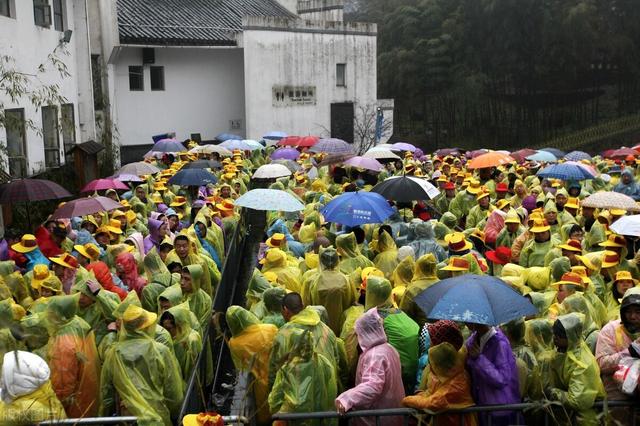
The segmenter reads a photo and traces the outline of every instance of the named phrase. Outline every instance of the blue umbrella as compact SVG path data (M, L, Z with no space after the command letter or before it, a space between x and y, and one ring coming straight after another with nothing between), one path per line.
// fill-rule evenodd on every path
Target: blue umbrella
M381 223L394 213L394 209L390 207L384 197L377 193L362 191L344 193L331 201L323 208L321 212L326 221L346 225L351 227L363 224L372 223Z
M526 159L531 161L546 162L553 162L553 163L557 162L557 157L553 154L549 152L541 150L534 154L526 157Z
M184 169L176 173L173 177L169 179L168 183L172 185L187 186L200 186L208 184L213 184L217 183L217 178L211 173L202 169Z
M438 282L422 292L414 299L416 303L425 313L429 319L445 319L462 322L490 325L496 326L523 317L537 314L537 310L530 301L521 295L500 279L492 276L483 276L472 274L467 274L462 276L446 279Z
M243 140L237 139L229 139L218 145L232 151L233 150L240 150L245 151L253 150L254 148Z
M558 158L562 158L567 153L559 149L551 147L547 147L545 148L540 149L540 151L544 151L548 152L552 154Z
M257 141L248 139L246 139L242 141L250 147L251 147L251 150L260 150L264 149L264 146Z
M235 205L256 210L271 211L277 211L294 212L303 210L304 206L296 197L285 191L270 189L255 189L245 193L235 201Z
M572 180L578 181L588 179L595 179L594 175L590 173L587 169L575 164L561 163L563 164L556 164L550 165L541 170L537 174L539 177L560 179L565 181Z
M570 161L576 161L587 160L591 161L592 159L591 155L585 152L581 151L572 151L564 156L564 159Z
M153 152L165 152L170 153L186 151L185 147L182 143L175 139L162 139L155 143L151 150Z
M243 137L238 135L226 133L221 133L216 136L215 139L221 142L223 142L229 140L241 140L244 138Z
M279 140L284 138L288 136L287 133L279 131L272 131L263 135L263 139L275 140Z

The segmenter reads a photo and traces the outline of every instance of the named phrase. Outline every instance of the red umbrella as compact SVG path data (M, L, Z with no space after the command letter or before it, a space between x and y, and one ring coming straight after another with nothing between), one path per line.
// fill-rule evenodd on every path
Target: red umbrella
M639 155L640 153L633 149L624 147L613 151L612 153L608 155L611 158L622 158L626 157L630 155L635 157Z
M288 146L297 147L301 137L297 136L288 136L281 139L277 142L277 145L282 146Z
M518 162L522 162L525 161L526 157L536 154L538 152L535 150L527 148L526 148L516 151L512 152L510 155L512 158Z
M315 136L289 136L282 139L277 144L281 146L302 147L301 148L314 146L319 140L319 138Z
M90 182L81 189L80 193L85 193L111 189L117 189L128 190L129 188L127 185L117 179L113 178L105 178L103 179L97 179Z
M89 197L77 199L66 203L55 211L51 217L54 219L59 219L77 217L101 212L114 210L123 207L120 203L114 201L109 198L101 196Z

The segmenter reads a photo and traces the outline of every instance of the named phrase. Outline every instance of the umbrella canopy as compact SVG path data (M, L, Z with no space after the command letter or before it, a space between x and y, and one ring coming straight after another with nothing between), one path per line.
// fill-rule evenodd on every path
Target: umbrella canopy
M291 160L297 160L301 153L294 148L280 148L276 150L271 154L271 159L276 160L282 159Z
M66 189L52 181L40 179L16 179L0 187L0 204L10 204L22 202L30 202L64 198L73 196Z
M151 151L155 152L168 153L172 153L181 152L186 150L185 146L182 143L175 139L161 139L153 145Z
M454 321L497 326L525 316L535 315L538 311L531 302L498 278L491 276L483 276L472 274L466 274L462 276L446 279L438 282L416 296L415 302L425 313L429 319L445 319Z
M76 199L66 203L55 211L52 216L53 219L66 219L74 217L78 217L96 213L106 212L124 207L121 204L107 197L98 196L96 197L89 197Z
M328 139L321 139L312 147L310 149L311 152L322 153L320 152L334 155L353 154L354 152L352 146L343 140L334 138L330 138Z
M378 160L401 160L401 157L387 149L381 148L376 147L369 150L363 154L363 157L368 158L372 158Z
M160 172L159 168L151 164L144 162L134 162L121 167L115 175L118 179L122 181L119 176L125 174L130 175L134 175L138 176L154 174Z
M616 233L620 235L640 237L640 215L633 215L631 216L624 216L615 221L611 226L610 229Z
M259 142L254 140L246 139L241 142L247 143L246 144L251 147L251 150L263 150L264 148L264 146Z
M279 164L283 165L293 173L294 173L301 170L302 168L296 161L284 159L279 159L281 160L274 160L270 163L273 164Z
M292 172L285 166L281 164L274 163L270 164L266 164L259 167L253 175L252 177L258 179L273 179L283 177L291 176Z
M460 148L445 148L437 150L434 154L437 156L442 157L450 155L455 156L460 156Z
M547 151L543 151L541 150L534 154L527 156L526 159L531 161L544 162L557 162L557 157L553 154Z
M263 139L274 140L280 140L287 137L287 133L279 131L272 131L263 135Z
M279 211L292 212L304 210L304 205L292 195L286 191L270 189L255 189L247 192L236 200L234 205L249 208L256 210L271 211Z
M412 144L405 142L398 142L391 145L397 150L402 151L404 151L415 152L417 148Z
M222 146L218 145L210 144L200 145L195 147L188 152L193 153L199 154L200 153L209 154L216 153L222 156L232 156L232 152L228 149Z
M638 211L638 207L635 201L630 197L620 193L609 191L604 191L602 192L597 192L587 197L581 202L581 206L588 207L606 209L622 209L630 211Z
M592 159L591 155L585 152L581 151L572 151L564 156L564 159L570 161L576 161L587 160L591 161Z
M344 162L344 165L373 171L377 172L382 170L384 166L374 158L369 158L361 156L356 156L351 158Z
M325 155L319 163L317 163L316 159L312 158L311 162L318 167L343 163L350 159L356 155L349 153L351 154L333 154Z
M524 161L527 157L535 154L538 152L535 150L527 148L519 150L518 150L511 153L510 156L516 160L516 161L520 162Z
M495 167L506 164L511 163L515 161L511 156L501 153L497 152L487 152L489 153L482 154L470 160L467 166L470 169L475 169Z
M537 175L544 178L551 178L560 179L565 181L572 180L578 181L588 179L594 179L596 176L591 173L585 168L583 168L574 163L562 163L560 164L556 164L550 165L539 171L538 171Z
M302 137L298 136L291 136L281 139L277 144L281 146L306 147L311 147L318 143L319 138L315 136L306 136Z
M221 133L216 136L215 139L221 142L223 142L229 140L242 140L243 138L244 137L235 134L225 133Z
M613 158L622 158L626 157L630 155L635 157L639 155L639 152L631 148L622 147L622 148L614 150L613 152L608 155L608 157Z
M226 140L219 145L229 150L236 150L249 151L254 149L248 144L244 141L240 139L228 139L230 140Z
M484 154L488 153L489 151L485 149L480 149L478 150L470 151L465 154L466 157L472 159ZM503 152L497 151L495 152L499 152L503 154L509 155L509 152Z
M393 176L376 185L371 191L378 193L387 199L399 202L409 202L419 200L433 199L439 195L439 190L426 180L410 176Z
M566 154L567 153L559 149L551 147L547 147L545 148L540 149L540 151L543 151L551 153L557 158L563 158Z
M103 179L97 179L90 182L81 189L80 193L94 192L95 191L112 189L121 190L127 190L130 188L121 181L115 178L105 178Z
M382 195L372 192L359 191L355 192L347 192L335 198L326 205L321 211L326 221L346 225L350 227L369 223L381 223L394 213L394 209L390 207L388 203Z
M182 167L182 169L208 169L206 168L215 169L221 169L222 167L221 163L217 161L211 160L198 160L191 162Z
M213 184L217 183L217 178L211 173L202 169L182 169L172 177L169 179L168 183L172 185L187 186L202 186L208 184Z
M111 179L116 179L120 181L121 182L141 182L144 180L143 179L136 175L130 174L121 174L117 176L115 175L108 178Z

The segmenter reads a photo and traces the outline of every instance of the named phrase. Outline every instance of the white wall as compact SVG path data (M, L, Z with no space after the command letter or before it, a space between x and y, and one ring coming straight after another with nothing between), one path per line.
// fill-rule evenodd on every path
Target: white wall
M33 1L15 0L15 18L0 16L0 54L9 55L15 59L15 70L29 74L36 74L38 66L47 61L47 56L53 52L64 33L55 30L53 26L46 28L34 25ZM76 43L77 38L83 37L81 29L75 28L74 19L73 0L66 0L66 28L73 30L73 35L70 42L66 46L67 55L60 53L59 57L67 66L70 76L62 79L57 71L50 66L44 74L37 75L44 84L57 83L60 87L61 94L65 97L67 102L75 104L76 141L80 139L78 114L78 76L80 72L77 67L77 55L82 54L82 49L78 50ZM26 133L28 165L30 174L38 173L45 170L44 156L44 145L42 137L35 131L28 129ZM42 124L41 111L35 109L28 99L24 98L15 103L11 103L9 98L2 97L5 108L25 108L25 119L32 120L35 126L41 128ZM60 162L64 162L62 135L60 133ZM3 145L6 141L6 133L4 129L0 129L0 140Z
M291 134L306 135L311 134L326 135L331 126L330 113L332 103L354 102L356 112L359 105L376 105L376 27L372 24L361 24L330 22L292 21L270 18L245 18L242 41L244 49L247 132L249 137L256 138L271 130L281 130ZM316 86L316 105L292 106L273 106L272 89L274 85ZM346 87L336 87L336 63L346 63Z
M115 89L112 101L115 105L115 121L121 145L135 145L152 143L151 136L175 130L177 139L187 139L191 133L201 133L202 139L212 139L218 134L224 132L233 132L241 135L245 134L243 55L241 49L231 48L206 49L202 48L155 48L155 66L165 66L165 91L150 91L149 65L144 67L144 91L129 91L128 66L142 64L142 52L141 48L123 47L117 58L115 66ZM230 129L230 120L241 120L242 129Z

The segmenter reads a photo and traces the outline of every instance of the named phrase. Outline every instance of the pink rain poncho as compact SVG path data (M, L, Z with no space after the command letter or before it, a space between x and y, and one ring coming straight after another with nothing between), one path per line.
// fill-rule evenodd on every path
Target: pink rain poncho
M395 349L387 343L387 339L384 331L382 319L375 308L368 311L355 322L355 331L357 335L359 344L363 351L358 362L356 377L356 386L342 393L336 400L342 404L346 411L353 410L399 408L405 395L401 375L401 367L399 355ZM355 426L372 426L376 424L375 417L363 417L352 420ZM381 426L402 425L402 417L384 417L380 419Z
M133 254L126 252L122 252L116 258L116 267L118 271L118 275L129 290L133 290L141 297L142 290L146 284L146 280L138 275L137 264Z
M504 223L506 215L507 214L500 210L494 210L490 215L487 221L486 225L484 229L485 235L485 243L490 245L495 244L497 237L500 232L504 227Z

